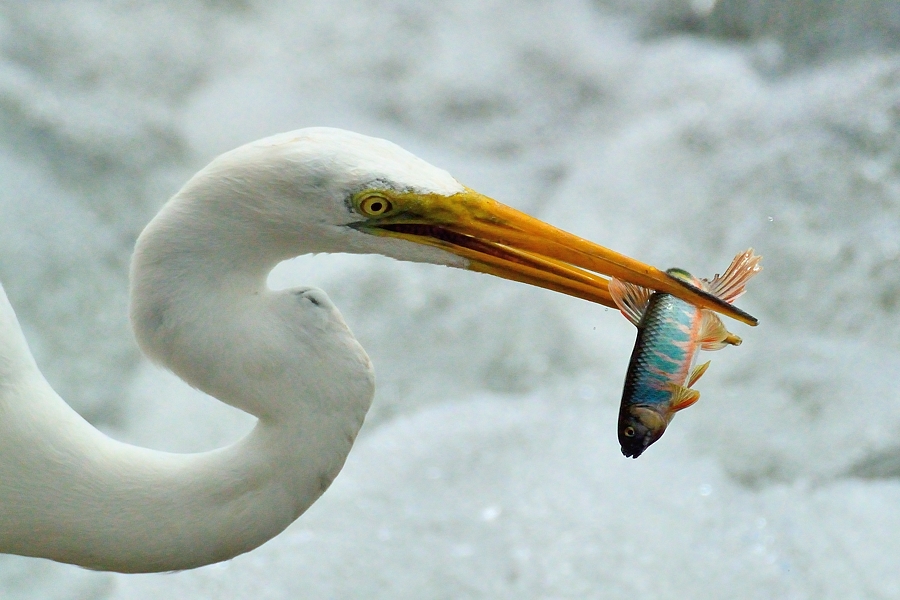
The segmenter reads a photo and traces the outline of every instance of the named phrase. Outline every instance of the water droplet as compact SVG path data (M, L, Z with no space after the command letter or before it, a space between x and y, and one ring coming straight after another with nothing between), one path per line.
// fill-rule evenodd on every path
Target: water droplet
M484 521L489 522L496 520L500 516L502 512L501 508L497 506L488 506L481 511L481 517Z
M717 4L717 0L691 0L690 4L693 11L700 16L705 16L710 14Z
M528 561L531 557L531 552L529 548L525 547L518 547L512 552L515 558L520 561Z
M772 216L768 216L768 221L770 222L774 222L774 217Z

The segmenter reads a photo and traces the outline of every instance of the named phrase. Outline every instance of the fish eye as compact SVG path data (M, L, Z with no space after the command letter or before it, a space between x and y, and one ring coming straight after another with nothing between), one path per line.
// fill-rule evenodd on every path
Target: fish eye
M629 426L623 430L623 434L627 437L634 437L635 433L635 429L633 427Z
M393 207L392 203L386 198L379 195L368 195L359 202L359 210L363 215L372 217L379 216L391 210Z

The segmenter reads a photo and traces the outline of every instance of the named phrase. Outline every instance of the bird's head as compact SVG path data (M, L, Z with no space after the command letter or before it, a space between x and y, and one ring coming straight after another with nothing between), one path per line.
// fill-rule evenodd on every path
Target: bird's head
M230 198L242 195L234 192L247 185L246 201L250 211L266 211L265 219L288 234L302 230L306 251L377 253L403 260L443 264L522 282L614 307L606 285L610 276L648 288L666 292L701 307L708 308L753 325L756 319L725 302L656 268L563 231L461 185L450 175L388 141L337 129L313 128L273 136L247 145L220 157L197 176L209 198L208 184L227 185Z

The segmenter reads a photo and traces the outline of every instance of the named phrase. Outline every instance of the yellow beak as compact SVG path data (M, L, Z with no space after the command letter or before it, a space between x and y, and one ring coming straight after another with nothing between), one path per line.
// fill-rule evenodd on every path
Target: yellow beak
M466 191L450 196L397 193L390 194L397 204L396 209L361 224L360 229L376 235L390 236L437 247L467 259L469 269L541 287L615 308L608 290L608 275L646 288L667 293L702 308L706 308L754 326L758 323L757 319L728 303L656 268L561 230L467 188Z

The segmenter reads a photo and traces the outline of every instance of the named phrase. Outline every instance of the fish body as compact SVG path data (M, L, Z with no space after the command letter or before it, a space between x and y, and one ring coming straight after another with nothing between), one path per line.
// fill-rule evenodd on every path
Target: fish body
M665 293L654 293L650 299L644 316L639 327L638 334L626 377L623 396L631 403L661 406L671 402L671 384L684 384L698 349L697 337L702 313L694 306Z
M637 326L638 334L627 372L619 413L618 435L623 455L635 458L661 437L675 413L695 403L699 398L699 392L690 388L705 371L710 362L694 366L700 350L714 350L741 343L741 339L729 332L715 313L695 306L666 293L656 292L613 279L610 284L610 292L623 314ZM669 274L732 303L743 292L746 281L761 270L758 257L751 249L737 256L723 276L717 276L711 281L697 278L680 269L669 269Z

